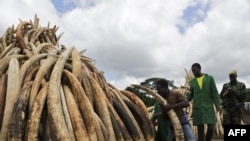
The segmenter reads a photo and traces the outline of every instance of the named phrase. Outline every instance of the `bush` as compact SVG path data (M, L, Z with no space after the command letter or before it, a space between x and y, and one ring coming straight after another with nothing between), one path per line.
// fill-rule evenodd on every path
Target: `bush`
M247 88L246 98L246 102L250 102L250 88Z

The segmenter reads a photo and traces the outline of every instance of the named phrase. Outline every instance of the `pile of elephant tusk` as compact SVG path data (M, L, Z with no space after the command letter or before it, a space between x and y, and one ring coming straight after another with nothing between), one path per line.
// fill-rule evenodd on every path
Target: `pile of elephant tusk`
M0 137L1 141L15 140L22 141L83 141L125 141L129 140L134 141L153 141L155 136L155 128L150 120L150 114L142 101L134 94L125 90L119 90L105 80L104 74L95 67L94 60L84 55L85 50L79 51L74 47L67 47L63 45L59 45L59 40L63 34L57 35L58 26L50 27L49 23L47 27L41 27L39 23L39 18L35 15L34 21L20 21L16 28L13 26L8 28L0 39L0 128L1 126Z

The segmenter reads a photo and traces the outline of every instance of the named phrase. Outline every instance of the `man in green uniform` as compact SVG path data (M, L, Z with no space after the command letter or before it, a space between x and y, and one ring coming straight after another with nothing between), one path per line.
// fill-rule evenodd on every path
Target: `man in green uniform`
M237 80L237 71L235 70L233 70L229 72L229 76L230 82L224 84L221 92L220 95L222 101L223 111L223 125L239 125L244 123L240 122L243 120L244 112L243 113L244 104L246 97L246 87L244 83Z
M210 75L205 73L201 73L201 65L198 63L194 63L191 67L192 73L193 73L195 77L189 82L190 86L190 92L187 97L188 101L194 100L193 101L193 109L192 113L193 119L193 125L198 127L198 141L207 141L211 141L212 138L214 134L216 119L216 114L214 110L214 104L220 113L222 109L220 101L220 97L218 92L214 78ZM204 135L204 124L207 124L207 131L206 135Z

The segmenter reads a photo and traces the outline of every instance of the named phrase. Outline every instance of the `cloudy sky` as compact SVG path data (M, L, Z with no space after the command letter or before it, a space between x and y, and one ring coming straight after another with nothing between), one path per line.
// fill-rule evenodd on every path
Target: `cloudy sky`
M101 71L103 71L108 82L120 89L124 89L131 84L138 84L148 78L155 77L163 77L170 80L174 80L174 85L179 86L185 84L185 69L190 70L190 66L195 62L199 62L202 66L202 72L208 73L213 75L217 83L218 90L220 91L223 83L228 82L228 71L234 69L238 69L238 80L243 81L250 87L250 16L250 0L240 0L236 2L235 0L1 0L0 11L0 31L1 37L7 28L13 25L15 26L19 23L19 19L26 21L33 20L36 13L39 18L41 26L47 26L48 23L59 26L58 35L63 32L65 33L59 42L69 47L75 46L80 51L86 49L85 55L95 60L96 67Z

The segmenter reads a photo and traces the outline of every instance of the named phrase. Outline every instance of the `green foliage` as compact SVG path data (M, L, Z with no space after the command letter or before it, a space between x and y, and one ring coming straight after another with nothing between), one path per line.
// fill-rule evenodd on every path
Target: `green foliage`
M246 102L250 102L250 88L247 88L246 98Z
M140 90L133 87L127 87L126 90L131 92L137 95L144 103L147 107L153 106L155 102L155 98L154 98L150 95L144 92L145 91L140 91Z
M126 90L131 92L137 95L144 103L147 107L153 106L155 102L156 101L154 97L153 97L149 94L148 94L143 91L133 87L127 87ZM161 78L150 78L148 79L147 79L143 82L140 83L140 85L142 85L153 90L157 89L156 88L156 82ZM170 87L174 88L175 87L174 85L174 81L167 80L169 84L169 88Z
M153 90L156 89L156 84L159 79L162 79L160 78L151 78L147 79L143 82L142 82L139 84L149 88ZM174 86L174 81L172 80L173 81L167 80L170 88L171 86L173 88L177 86Z

